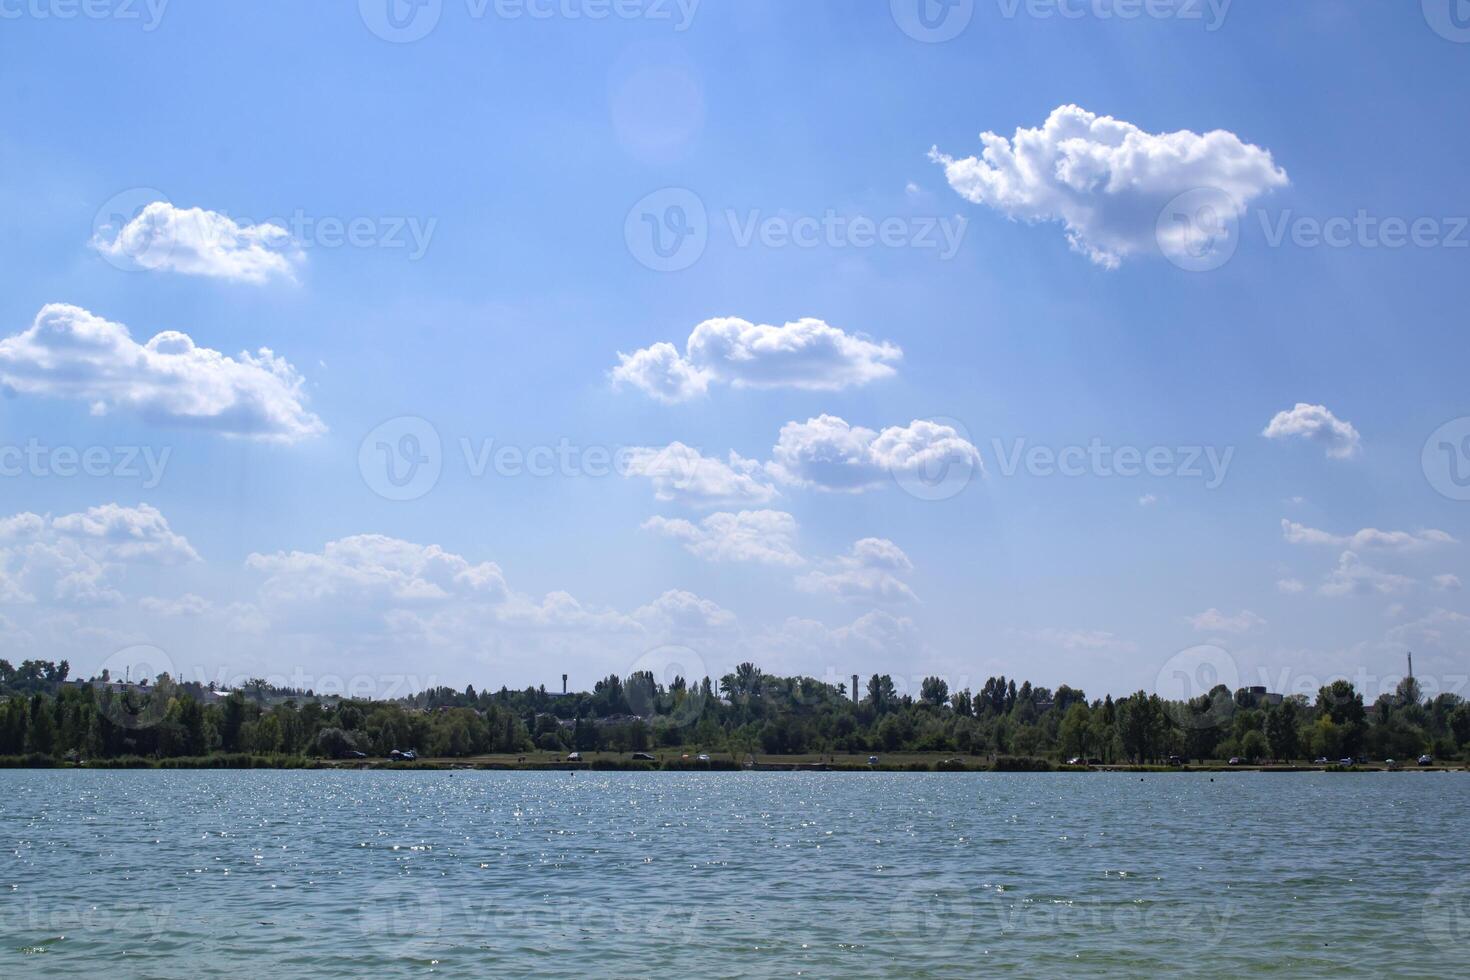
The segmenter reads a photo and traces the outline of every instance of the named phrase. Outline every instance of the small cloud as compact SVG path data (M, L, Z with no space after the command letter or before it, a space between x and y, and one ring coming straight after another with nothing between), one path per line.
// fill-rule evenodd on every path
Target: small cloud
M1344 551L1339 558L1338 565L1317 590L1320 595L1331 597L1340 597L1349 595L1400 594L1409 590L1414 584L1414 580L1405 576L1380 570L1366 563L1353 551Z
M610 371L615 387L631 386L664 403L678 403L704 395L712 384L721 383L740 388L836 391L892 377L903 354L897 346L849 333L812 317L778 326L758 324L734 317L708 319L694 327L682 355L673 343L660 342L630 354L618 354L620 363Z
M1241 634L1266 626L1266 620L1249 610L1243 610L1233 615L1228 615L1213 607L1197 615L1186 618L1196 631L1204 632Z
M1461 581L1457 575L1447 573L1434 576L1432 580L1436 589L1443 591L1460 591L1462 587Z
M1144 494L1137 499L1138 505L1142 507L1150 507L1154 505L1158 502L1158 498L1153 494Z
M1262 433L1266 438L1280 440L1290 438L1301 438L1324 445L1327 457L1337 459L1351 459L1361 453L1361 436L1352 424L1338 418L1324 406L1298 402L1294 408L1277 413Z
M1278 580L1276 583L1277 590L1285 594L1298 594L1305 590L1305 586L1303 582L1294 578L1284 578Z

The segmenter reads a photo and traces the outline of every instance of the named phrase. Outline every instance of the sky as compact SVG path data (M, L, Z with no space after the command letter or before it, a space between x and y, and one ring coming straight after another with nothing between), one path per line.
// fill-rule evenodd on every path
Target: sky
M1217 681L1301 694L1345 676L1373 697L1397 683L1408 651L1428 693L1467 687L1470 400L1466 393L1470 18L1449 0L1356 3L1163 0L897 0L859 4L770 0L217 0L0 0L0 624L0 657L68 659L76 675L158 673L225 684L252 678L386 698L435 684L586 689L607 673L718 678L739 661L834 682L882 671L911 693L928 674L977 690L993 673L1102 694L1195 695Z

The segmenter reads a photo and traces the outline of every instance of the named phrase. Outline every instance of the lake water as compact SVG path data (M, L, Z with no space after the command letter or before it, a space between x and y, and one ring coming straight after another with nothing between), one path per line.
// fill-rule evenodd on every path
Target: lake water
M1470 774L1001 774L4 771L0 777L0 976L238 977L485 976L1055 976L1064 971L1133 976L1166 972L1225 977L1262 969L1285 975L1463 975L1470 932Z

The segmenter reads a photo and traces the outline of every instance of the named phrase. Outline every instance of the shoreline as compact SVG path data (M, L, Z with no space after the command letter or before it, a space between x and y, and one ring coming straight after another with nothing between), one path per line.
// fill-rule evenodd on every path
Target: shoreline
M35 756L0 757L0 769L138 770L260 770L570 772L910 772L989 773L1237 773L1368 772L1437 773L1470 771L1465 763L1389 766L1382 761L1352 766L1308 764L1237 764L1210 762L1179 765L1155 764L1129 764L1069 765L1036 758L1000 757L995 759L936 756L927 758L901 753L892 760L870 763L859 758L818 760L808 757L775 757L742 763L732 759L693 760L677 757L637 760L608 752L579 761L549 758L504 757L432 758L401 762L385 758L338 760L285 756L222 755L203 757L150 758L138 757L78 761Z

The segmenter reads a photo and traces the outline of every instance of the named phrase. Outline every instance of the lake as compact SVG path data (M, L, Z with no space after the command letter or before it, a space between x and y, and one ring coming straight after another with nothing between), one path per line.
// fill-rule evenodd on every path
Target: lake
M0 771L0 976L108 975L129 977L296 976L934 976L1185 973L1224 977L1264 969L1284 975L1461 974L1470 930L1469 775L1457 773L1300 774L538 773L448 772Z

